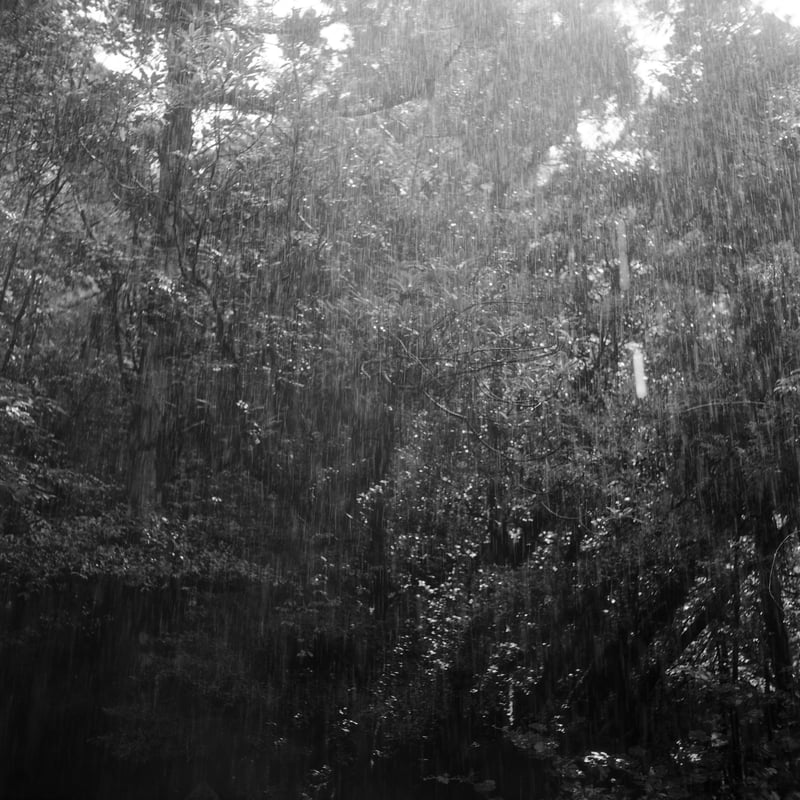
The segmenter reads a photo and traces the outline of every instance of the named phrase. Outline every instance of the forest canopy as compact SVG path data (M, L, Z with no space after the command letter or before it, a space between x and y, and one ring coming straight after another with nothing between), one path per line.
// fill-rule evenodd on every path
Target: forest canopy
M357 0L306 5L225 0L5 0L0 5L0 677L0 788L10 797L92 796L181 798L201 779L222 797L714 797L783 798L800 784L797 667L800 627L800 31L755 3L726 0Z

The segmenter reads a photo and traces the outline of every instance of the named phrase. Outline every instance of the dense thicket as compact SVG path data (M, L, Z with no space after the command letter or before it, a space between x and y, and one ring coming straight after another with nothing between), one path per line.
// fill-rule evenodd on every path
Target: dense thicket
M282 14L280 7L189 0L95 4L81 0L18 1L0 6L0 573L4 600L0 637L0 784L11 797L181 797L201 779L226 798L277 797L782 797L797 784L798 506L800 499L800 242L797 225L800 53L797 29L743 2L585 3L578 0L363 0ZM664 52L646 53L640 34L646 23L661 30Z

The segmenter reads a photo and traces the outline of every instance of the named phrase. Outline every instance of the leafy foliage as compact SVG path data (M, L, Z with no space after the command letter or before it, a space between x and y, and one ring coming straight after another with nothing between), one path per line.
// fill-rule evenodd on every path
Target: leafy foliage
M94 750L74 757L123 765L232 763L243 782L217 775L234 797L271 791L319 797L378 791L367 781L392 780L392 756L415 760L412 793L580 797L781 796L796 783L797 560L798 242L795 221L798 72L796 29L748 5L695 3L639 11L671 31L659 84L641 84L635 28L621 25L616 5L573 2L359 2L291 13L221 3L87 4L52 0L4 9L0 47L0 569L7 605L0 636L5 678L21 688L0 710L9 731L27 712L20 701L66 662L83 683L63 719L74 719ZM30 767L47 749L34 724L10 755Z

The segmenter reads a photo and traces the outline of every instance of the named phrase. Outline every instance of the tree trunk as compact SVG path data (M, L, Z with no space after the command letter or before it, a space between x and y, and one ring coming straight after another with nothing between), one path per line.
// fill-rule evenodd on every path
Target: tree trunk
M138 517L144 517L153 512L161 503L160 462L165 458L159 443L164 441L163 431L167 421L167 394L169 387L169 375L164 362L163 343L156 334L152 334L143 349L139 375L135 389L129 432L129 443L130 461L128 479L128 498L131 511Z
M781 533L770 516L760 519L755 534L755 540L759 566L760 594L762 612L767 650L772 667L775 688L781 691L788 691L793 687L792 656L788 633L786 628L782 596L782 588L776 562L776 558L781 542Z
M164 121L158 153L160 175L158 196L156 206L156 231L161 245L167 250L174 249L179 266L183 268L186 240L182 196L187 157L191 152L193 136L193 111L190 94L190 85L194 75L194 69L189 60L186 43L193 17L193 3L184 4L178 0L165 0L165 29L167 73L166 79L169 101L164 116Z
M395 430L395 419L390 404L385 404L372 423L376 426L369 439L373 448L372 453L367 456L371 462L370 466L369 485L377 488L373 496L368 518L369 541L367 557L372 579L372 603L375 619L384 621L388 609L389 579L387 564L386 539L386 486L381 484L388 474L394 446Z
M167 276L172 275L170 254L174 256L181 271L184 263L185 237L182 198L186 159L191 152L193 132L193 117L189 90L194 71L190 63L186 43L196 8L196 3L184 3L180 0L164 0L164 24L167 69L166 84L169 100L164 116L158 155L160 172L155 224L157 239L164 251ZM129 506L138 517L146 515L162 504L161 490L171 471L173 456L169 451L175 422L175 413L168 401L168 393L174 378L171 358L176 332L160 320L157 309L149 329L146 322L139 374L133 401L129 438L130 461L128 487Z

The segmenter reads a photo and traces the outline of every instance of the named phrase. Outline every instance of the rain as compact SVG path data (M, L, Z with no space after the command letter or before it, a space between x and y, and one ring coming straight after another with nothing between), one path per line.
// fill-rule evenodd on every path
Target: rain
M795 8L775 0L308 0L1 0L0 5L0 797L12 800L361 800L566 800L570 798L796 798L800 789L798 666L800 642L800 24Z

